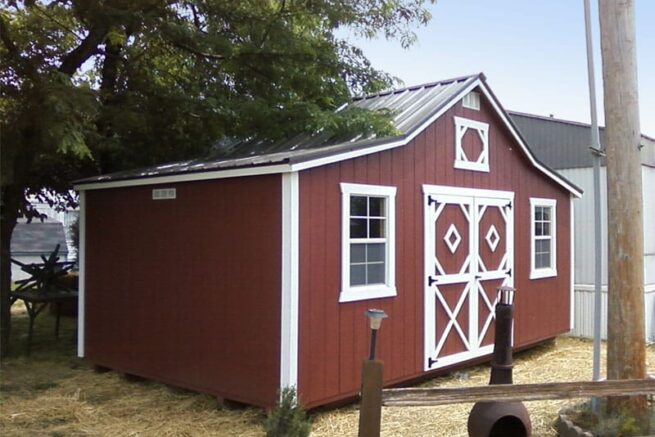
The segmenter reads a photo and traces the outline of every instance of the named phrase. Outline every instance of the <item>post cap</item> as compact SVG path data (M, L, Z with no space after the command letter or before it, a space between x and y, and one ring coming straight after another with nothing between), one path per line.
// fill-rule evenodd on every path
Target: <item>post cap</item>
M368 309L365 313L366 317L368 317L370 322L370 328L377 331L380 327L383 319L389 317L383 310L377 309Z

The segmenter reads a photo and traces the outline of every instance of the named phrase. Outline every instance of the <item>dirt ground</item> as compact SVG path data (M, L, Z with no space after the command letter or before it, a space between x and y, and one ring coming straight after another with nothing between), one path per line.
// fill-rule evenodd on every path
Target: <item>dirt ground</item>
M265 417L261 410L250 408L219 408L212 397L148 381L130 382L116 372L96 373L75 356L75 319L63 318L59 341L54 339L54 317L45 313L38 318L31 357L25 355L27 320L24 310L17 304L13 310L11 357L0 366L0 435L5 436L232 436L264 436L262 425ZM554 341L515 356L515 383L586 380L591 378L591 342L561 336ZM471 403L439 407L403 408L383 408L382 436L466 436L466 423ZM313 414L313 436L348 436L357 434L358 409L356 404L342 408ZM552 426L559 410L570 401L526 402L532 419L534 436L556 436ZM486 364L427 381L426 386L454 386L483 385L488 382L489 368ZM655 373L655 347L648 347L648 368L650 373Z

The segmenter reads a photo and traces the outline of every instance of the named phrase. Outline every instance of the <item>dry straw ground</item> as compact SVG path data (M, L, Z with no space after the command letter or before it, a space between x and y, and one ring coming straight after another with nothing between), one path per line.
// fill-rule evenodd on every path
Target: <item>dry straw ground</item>
M64 318L61 338L56 342L53 338L53 318L45 314L38 319L32 357L25 357L26 317L23 309L15 304L12 339L13 357L2 364L0 383L0 436L72 436L83 435L108 436L262 436L264 414L256 409L218 409L212 397L170 387L152 382L129 382L115 372L95 373L74 356L74 320ZM591 373L591 342L563 337L516 356L515 381L519 383L590 379ZM466 436L466 419L472 405L463 404L440 407L408 408L384 408L382 426L384 436ZM358 410L356 404L339 409L313 414L313 436L351 436L357 433ZM535 436L555 436L552 426L558 412L568 401L528 402ZM425 385L452 386L480 385L488 382L489 366L479 366L428 381ZM655 347L648 350L649 372L655 371Z

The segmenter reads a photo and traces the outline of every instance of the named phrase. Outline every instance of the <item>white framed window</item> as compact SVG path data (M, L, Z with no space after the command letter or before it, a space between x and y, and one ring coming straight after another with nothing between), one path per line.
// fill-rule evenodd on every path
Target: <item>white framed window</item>
M476 92L472 91L465 96L464 97L462 103L464 108L472 109L475 110L480 110L480 94Z
M536 279L557 276L556 259L556 200L552 199L534 198L530 198L531 216L531 262L530 279Z
M396 187L372 185L341 183L342 201L342 286L339 302L347 302L394 296L396 295L395 277L395 203Z
M455 157L454 168L485 172L489 172L489 143L488 138L489 124L456 116L454 117L455 129ZM464 137L469 129L476 131L481 143L480 151L468 152L474 156L469 156L464 149L463 144Z

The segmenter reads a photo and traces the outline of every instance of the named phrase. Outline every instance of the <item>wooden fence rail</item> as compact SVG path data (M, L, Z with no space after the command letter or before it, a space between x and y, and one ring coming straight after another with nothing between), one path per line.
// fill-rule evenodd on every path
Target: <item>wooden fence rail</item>
M643 380L617 380L545 383L514 385L506 384L459 388L412 388L384 389L382 395L382 403L386 406L434 406L459 403L486 401L528 401L596 397L642 395L655 394L655 379Z

